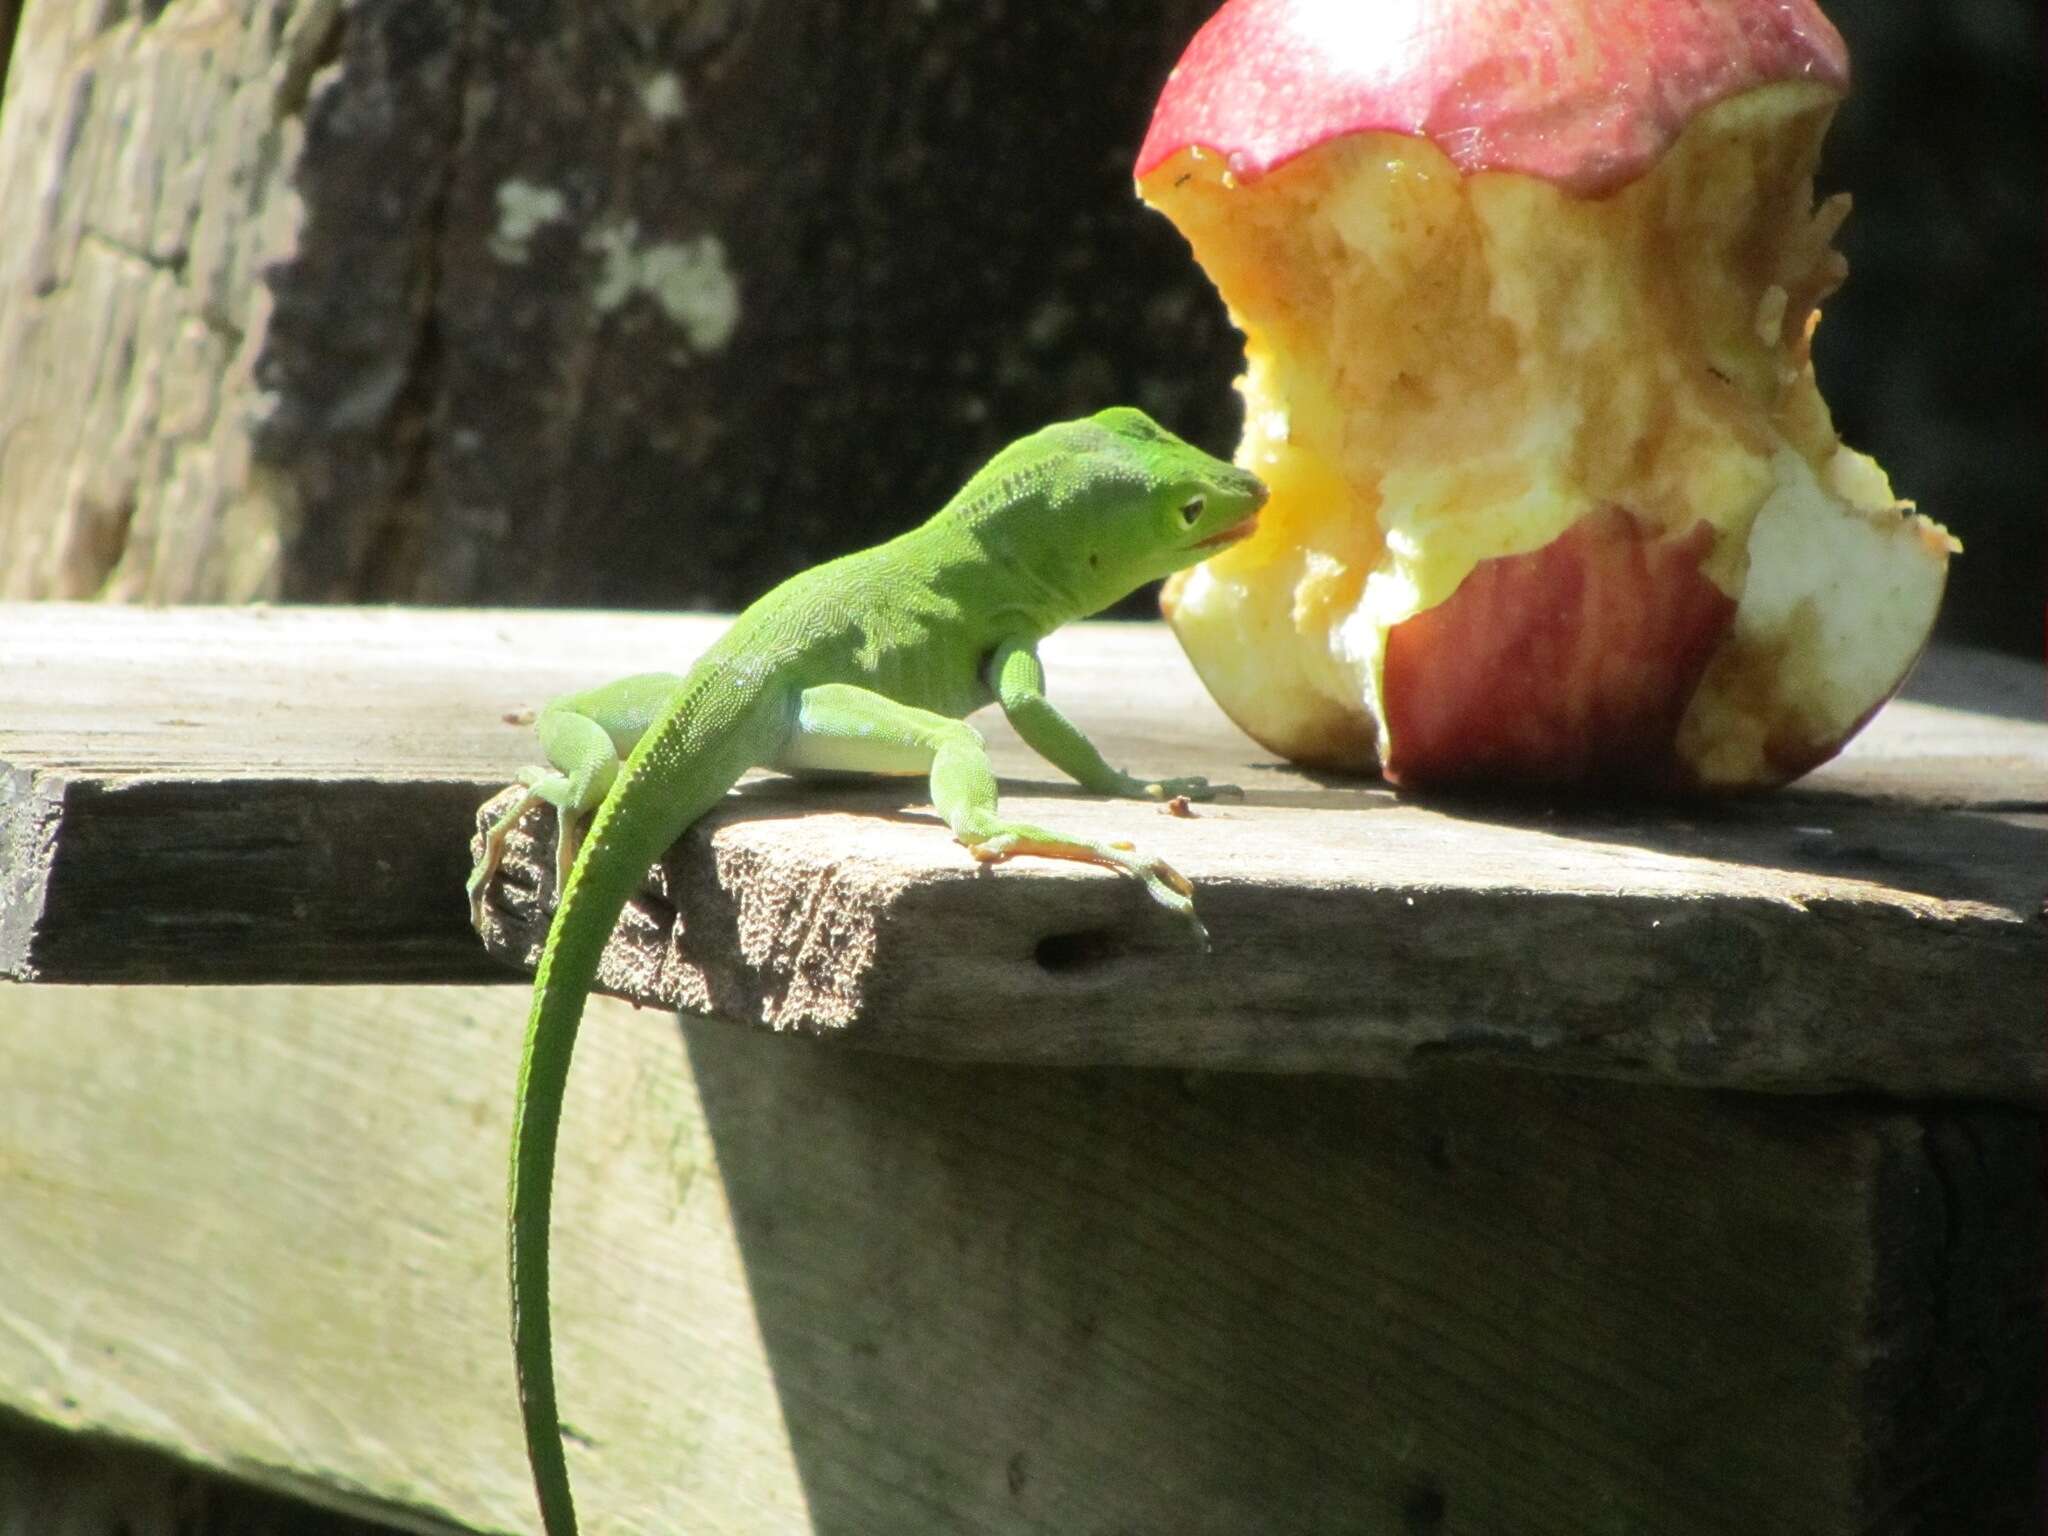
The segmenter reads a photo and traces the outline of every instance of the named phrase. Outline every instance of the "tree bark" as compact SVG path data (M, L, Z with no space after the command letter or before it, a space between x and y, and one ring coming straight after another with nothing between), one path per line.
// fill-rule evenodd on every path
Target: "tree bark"
M0 205L28 210L28 236L0 254L0 352L29 383L0 402L0 594L194 600L251 598L733 607L792 569L888 534L927 514L1002 441L1047 421L1130 400L1219 451L1234 440L1235 336L1174 232L1134 201L1127 168L1159 83L1208 0L1155 0L1116 8L879 5L861 0L630 0L508 8L463 0L223 0L200 13L107 1L29 8L0 128Z

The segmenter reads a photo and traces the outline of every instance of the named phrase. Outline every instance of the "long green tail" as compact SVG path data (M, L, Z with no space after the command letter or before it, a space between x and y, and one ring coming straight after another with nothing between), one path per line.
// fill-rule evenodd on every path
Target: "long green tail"
M595 817L563 890L538 969L521 1062L511 1143L508 1239L512 1339L528 1455L547 1536L575 1536L576 1522L556 1401L549 1305L549 1241L554 1167L565 1088L578 1027L605 947L628 898L677 836L723 797L744 771L769 755L742 708L719 708L705 695L723 692L713 686L688 688L640 743Z
M522 1054L511 1143L508 1240L513 1347L527 1447L545 1531L551 1536L574 1536L576 1521L560 1430L553 1372L549 1298L549 1241L554 1167L565 1088L576 1036L601 955L627 898L660 850L641 860L601 846L595 826L572 870L540 961Z

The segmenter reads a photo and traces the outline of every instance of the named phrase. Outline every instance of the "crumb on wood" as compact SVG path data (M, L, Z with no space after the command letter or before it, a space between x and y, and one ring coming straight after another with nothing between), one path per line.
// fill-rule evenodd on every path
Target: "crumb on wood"
M1193 818L1195 814L1193 810L1188 795L1175 795L1163 803L1161 809L1164 814L1185 818Z

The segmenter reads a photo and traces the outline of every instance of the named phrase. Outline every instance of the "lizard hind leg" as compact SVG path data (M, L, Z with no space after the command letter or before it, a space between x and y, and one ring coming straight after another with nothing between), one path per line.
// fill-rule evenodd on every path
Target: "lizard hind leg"
M547 769L528 768L521 771L520 779L528 788L486 831L481 854L468 879L466 886L472 927L480 931L483 927L484 894L503 862L505 844L511 830L539 797L535 776L547 774Z
M466 883L473 927L482 928L484 894L502 863L508 835L534 804L544 802L555 807L557 828L554 900L566 886L583 819L601 803L618 771L620 760L614 755L609 764L597 763L582 772L568 775L556 769L530 765L518 774L527 789L486 831L482 855Z
M682 680L668 674L647 674L553 701L543 711L535 725L550 766L529 766L518 774L527 791L486 831L482 856L466 882L473 928L483 927L484 894L502 862L508 833L537 801L555 806L557 823L555 899L565 887L584 819L601 803L617 777L626 756Z
M789 769L849 769L884 773L927 772L934 805L960 842L979 862L992 863L1020 856L1060 858L1102 866L1136 879L1155 902L1189 925L1206 948L1208 934L1195 914L1190 883L1162 860L1140 855L1125 845L1097 842L1000 817L997 784L980 733L963 721L896 702L883 695L851 685L829 684L812 687L802 694L797 730L774 766Z

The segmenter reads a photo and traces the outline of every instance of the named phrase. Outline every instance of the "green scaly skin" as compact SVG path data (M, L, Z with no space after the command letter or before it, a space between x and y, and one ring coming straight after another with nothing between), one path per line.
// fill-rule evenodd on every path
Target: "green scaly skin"
M685 676L650 673L552 702L537 724L551 767L526 770L527 795L491 829L468 889L476 922L510 828L535 800L555 806L559 825L558 904L539 963L519 1079L511 1157L509 1245L513 1340L527 1444L546 1532L566 1536L576 1528L555 1396L548 1308L548 1237L557 1133L574 1039L601 953L626 902L656 860L750 768L928 773L933 805L974 858L989 862L1026 854L1095 862L1129 875L1207 945L1187 881L1163 862L1132 851L1002 819L981 737L960 717L997 701L1027 744L1087 789L1110 796L1207 798L1224 789L1199 778L1139 779L1109 766L1089 740L1046 699L1036 641L1247 534L1267 492L1256 478L1189 446L1131 408L1045 428L1003 449L930 521L888 543L802 572L755 602ZM580 851L571 856L576 825L595 811Z

